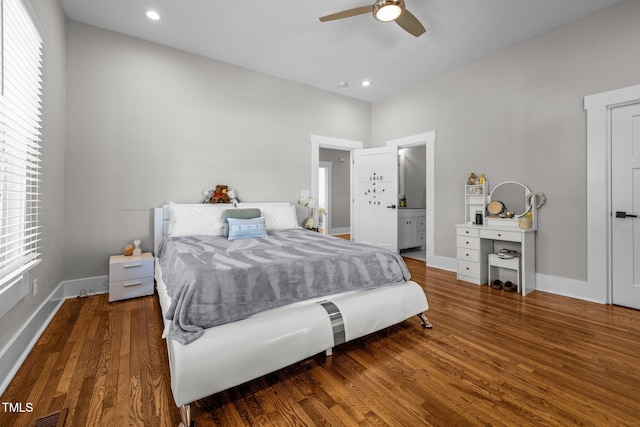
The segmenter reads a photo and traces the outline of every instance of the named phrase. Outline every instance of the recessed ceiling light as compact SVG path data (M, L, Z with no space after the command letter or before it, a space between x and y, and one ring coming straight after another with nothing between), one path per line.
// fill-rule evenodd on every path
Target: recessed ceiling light
M365 80L361 82L361 84L363 87L367 87L371 85L371 81L367 80Z
M150 9L146 9L144 12L145 16L149 19L154 21L158 21L162 18L159 12Z

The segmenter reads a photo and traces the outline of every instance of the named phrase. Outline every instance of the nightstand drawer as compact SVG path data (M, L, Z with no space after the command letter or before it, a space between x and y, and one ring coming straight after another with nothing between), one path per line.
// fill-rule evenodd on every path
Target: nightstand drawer
M109 268L109 281L114 282L138 278L148 277L152 277L154 268L153 261L153 256L149 253L144 253L138 257L128 256L114 256L110 257Z
M109 283L109 302L138 297L142 296L151 295L154 293L154 280L153 276L134 279L112 282Z

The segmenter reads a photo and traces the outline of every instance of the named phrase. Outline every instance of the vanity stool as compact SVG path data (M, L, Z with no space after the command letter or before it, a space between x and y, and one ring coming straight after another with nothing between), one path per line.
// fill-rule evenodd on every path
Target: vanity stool
M521 291L521 284L520 265L520 257L506 258L508 259L502 258L497 254L488 254L488 282L490 286L493 283L491 277L493 268L503 268L513 270L515 270L516 274L516 280L517 292Z

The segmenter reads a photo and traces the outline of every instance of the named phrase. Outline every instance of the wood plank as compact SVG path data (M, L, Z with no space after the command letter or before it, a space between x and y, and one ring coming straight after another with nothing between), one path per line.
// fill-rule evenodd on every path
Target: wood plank
M434 328L424 331L415 318L335 348L332 358L320 354L279 371L196 402L191 409L198 426L257 425L291 426L308 425L436 425L637 425L640 414L640 312L622 307L596 304L535 291L525 297L455 280L455 273L429 268L422 261L406 259L413 279L424 287L431 307L427 314ZM161 335L163 328L157 297L151 296L108 304L107 294L66 300L1 398L3 402L33 402L33 413L11 413L0 410L0 425L32 426L37 417L68 407L66 426L136 425L177 426L181 418L171 395L166 347Z

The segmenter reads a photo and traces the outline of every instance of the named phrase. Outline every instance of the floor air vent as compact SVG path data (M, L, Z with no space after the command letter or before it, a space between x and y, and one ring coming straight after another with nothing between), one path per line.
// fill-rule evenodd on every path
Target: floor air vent
M55 413L39 419L35 421L34 427L64 427L65 418L67 413L67 409L63 409L61 412Z

